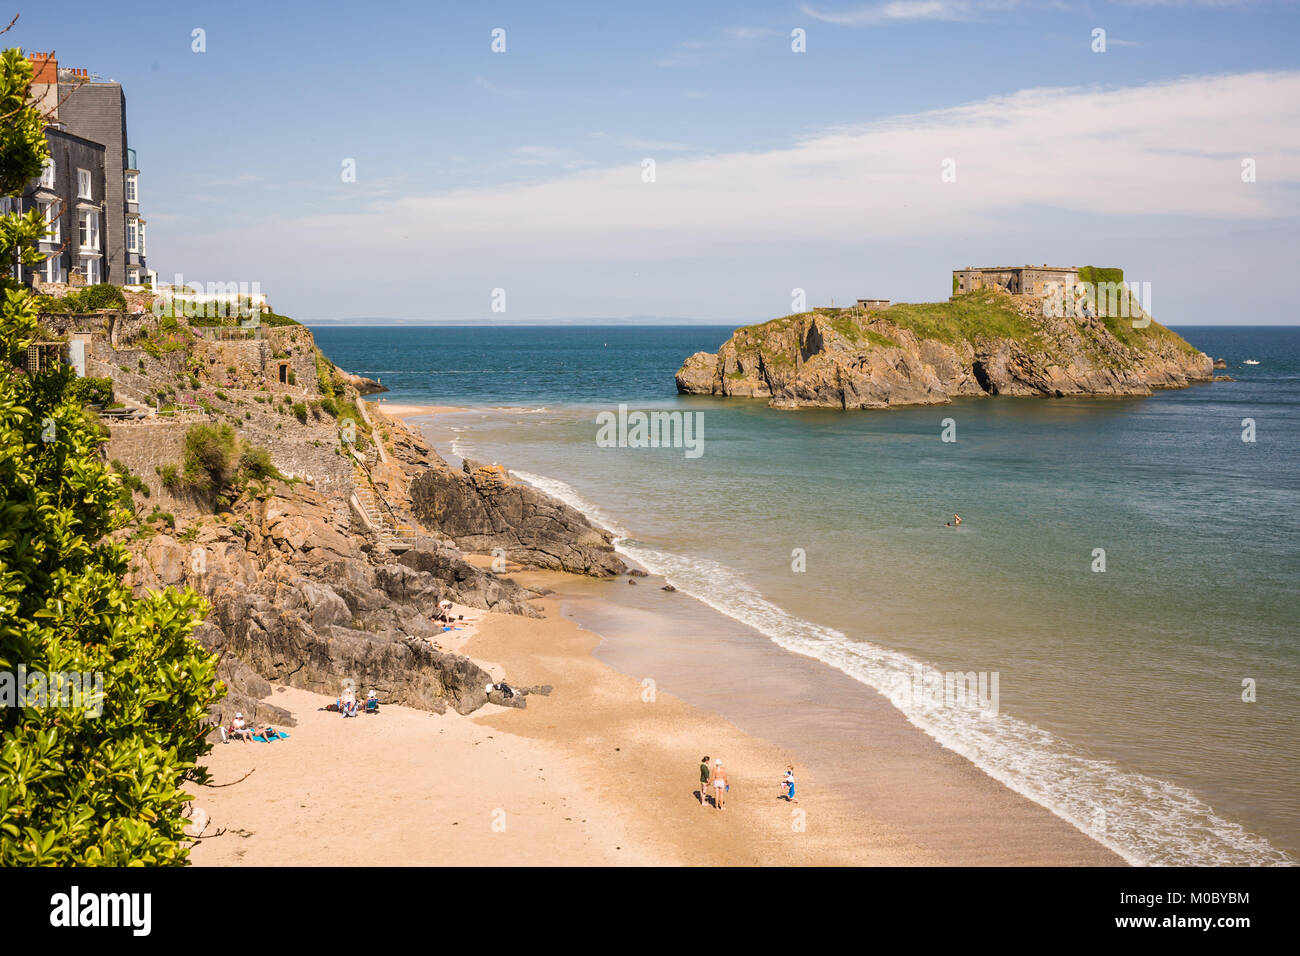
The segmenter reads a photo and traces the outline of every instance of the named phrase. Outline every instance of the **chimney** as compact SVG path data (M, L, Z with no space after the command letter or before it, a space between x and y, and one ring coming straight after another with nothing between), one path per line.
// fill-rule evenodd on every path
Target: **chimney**
M33 66L34 72L33 85L57 84L58 63L54 53L32 52L27 55Z
M35 106L43 115L47 123L58 124L58 64L53 53L43 53L33 52L28 55L33 67L34 73L30 94Z

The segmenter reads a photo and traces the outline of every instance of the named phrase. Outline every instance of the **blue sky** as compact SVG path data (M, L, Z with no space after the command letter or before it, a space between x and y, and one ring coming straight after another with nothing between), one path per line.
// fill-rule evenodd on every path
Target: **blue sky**
M1115 264L1151 284L1155 315L1165 323L1296 322L1290 286L1300 264L1300 10L1295 2L1039 2L1008 0L840 3L227 3L43 4L27 9L7 39L124 84L149 233L149 261L164 279L259 282L278 310L310 322L364 317L404 320L543 320L645 316L724 322L753 321L789 312L796 287L815 305L865 296L917 301L947 296L950 268L983 263ZM1241 182L1242 159L1257 162L1257 181ZM492 29L505 29L505 53L492 53ZM791 51L793 29L806 31L806 52ZM495 289L505 290L505 314L491 312ZM1092 52L1095 29L1106 30L1106 52ZM342 181L344 161L355 160L356 182ZM943 161L954 161L956 181L941 181ZM203 29L206 52L193 52L193 30ZM655 181L643 179L643 160L655 161Z

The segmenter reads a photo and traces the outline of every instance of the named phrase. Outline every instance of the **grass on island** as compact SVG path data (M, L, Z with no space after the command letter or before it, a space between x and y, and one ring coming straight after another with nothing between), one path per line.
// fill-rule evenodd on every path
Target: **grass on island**
M901 303L864 313L854 309L817 308L808 312L789 315L735 331L737 350L758 349L767 364L778 367L793 364L793 357L771 347L781 332L797 331L816 314L822 316L833 330L854 345L884 348L900 347L898 341L863 325L877 318L913 332L918 338L935 340L953 346L990 338L1004 338L1017 341L1031 349L1043 348L1046 344L1033 320L1021 313L1011 296L992 290L979 290L957 295L947 302ZM1200 351L1154 320L1144 328L1133 328L1133 320L1144 316L1134 297L1130 299L1129 316L1107 314L1123 310L1101 304L1099 316L1112 336L1122 344L1135 350L1147 350L1163 340L1173 344L1181 351L1194 355ZM1122 281L1122 269L1089 269L1094 281Z

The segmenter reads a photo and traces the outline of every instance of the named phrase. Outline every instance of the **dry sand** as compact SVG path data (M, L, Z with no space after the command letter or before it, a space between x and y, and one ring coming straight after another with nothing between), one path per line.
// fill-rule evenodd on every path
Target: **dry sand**
M368 404L370 408L376 408L393 418L403 420L416 417L421 417L447 413L466 411L464 408L452 406L426 405L403 403L392 403L382 400Z
M289 739L270 744L218 744L207 762L217 784L248 777L233 787L197 788L195 804L222 835L203 840L191 853L197 865L795 864L923 865L955 862L939 842L950 801L976 798L965 776L922 765L916 793L936 822L934 844L912 826L884 819L819 779L818 767L797 766L799 803L791 805L779 798L779 776L794 756L762 739L743 733L724 718L649 689L591 656L599 638L561 616L550 598L542 620L475 612L480 624L461 649L494 674L518 685L553 684L552 696L529 696L526 710L488 706L468 717L385 706L379 715L353 718L319 710L329 699L292 688L277 688L273 699L299 719ZM1026 850L1024 862L1119 862L1061 820L1048 839ZM726 811L699 805L698 759L705 754L723 759L732 785ZM989 804L1001 830L1014 825L1017 812L1036 822L1046 811L1006 790L1006 798ZM966 810L961 828L980 828L980 815ZM545 583L547 575L532 574L529 583Z

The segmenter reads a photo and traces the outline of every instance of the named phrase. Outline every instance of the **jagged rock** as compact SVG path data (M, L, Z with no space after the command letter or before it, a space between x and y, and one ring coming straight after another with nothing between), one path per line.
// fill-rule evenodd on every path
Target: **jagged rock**
M499 612L534 617L541 616L541 612L526 603L537 595L508 578L504 578L469 564L453 549L438 547L431 549L421 547L411 549L398 557L399 563L417 572L426 574L441 587L438 597L425 606L431 608L444 597L457 603Z
M484 553L502 548L509 559L531 566L599 576L620 575L626 567L614 552L611 535L595 527L577 510L526 485L511 480L500 465L481 466L466 459L461 471L436 466L427 469L410 484L411 509L422 524L437 528L463 550Z
M384 386L375 380L336 368L334 373L358 391L361 395L380 393L390 391Z
M1231 376L1225 375L1215 375L1212 380L1216 382L1222 381L1225 382L1233 382L1237 380Z
M527 707L526 695L517 692L512 696L508 696L498 689L495 689L486 695L488 702L502 706L522 709Z
M1226 360L1222 358L1216 358L1213 363L1213 369L1226 369L1227 365Z
M670 584L665 584L661 589L662 591L669 592L674 592L677 590L674 586Z
M786 408L809 406L861 409L950 402L953 398L986 396L1145 395L1157 388L1176 388L1211 379L1211 359L1154 321L1120 339L1100 317L1056 318L1045 315L1042 299L984 290L935 307L953 326L943 339L932 337L924 322L917 326L928 333L922 338L910 325L909 312L886 309L863 313L852 310L819 310L737 330L715 355L699 352L687 358L675 378L680 393L769 398L771 407ZM968 334L961 328L963 309L984 309L1004 326L1022 330L1018 336Z

